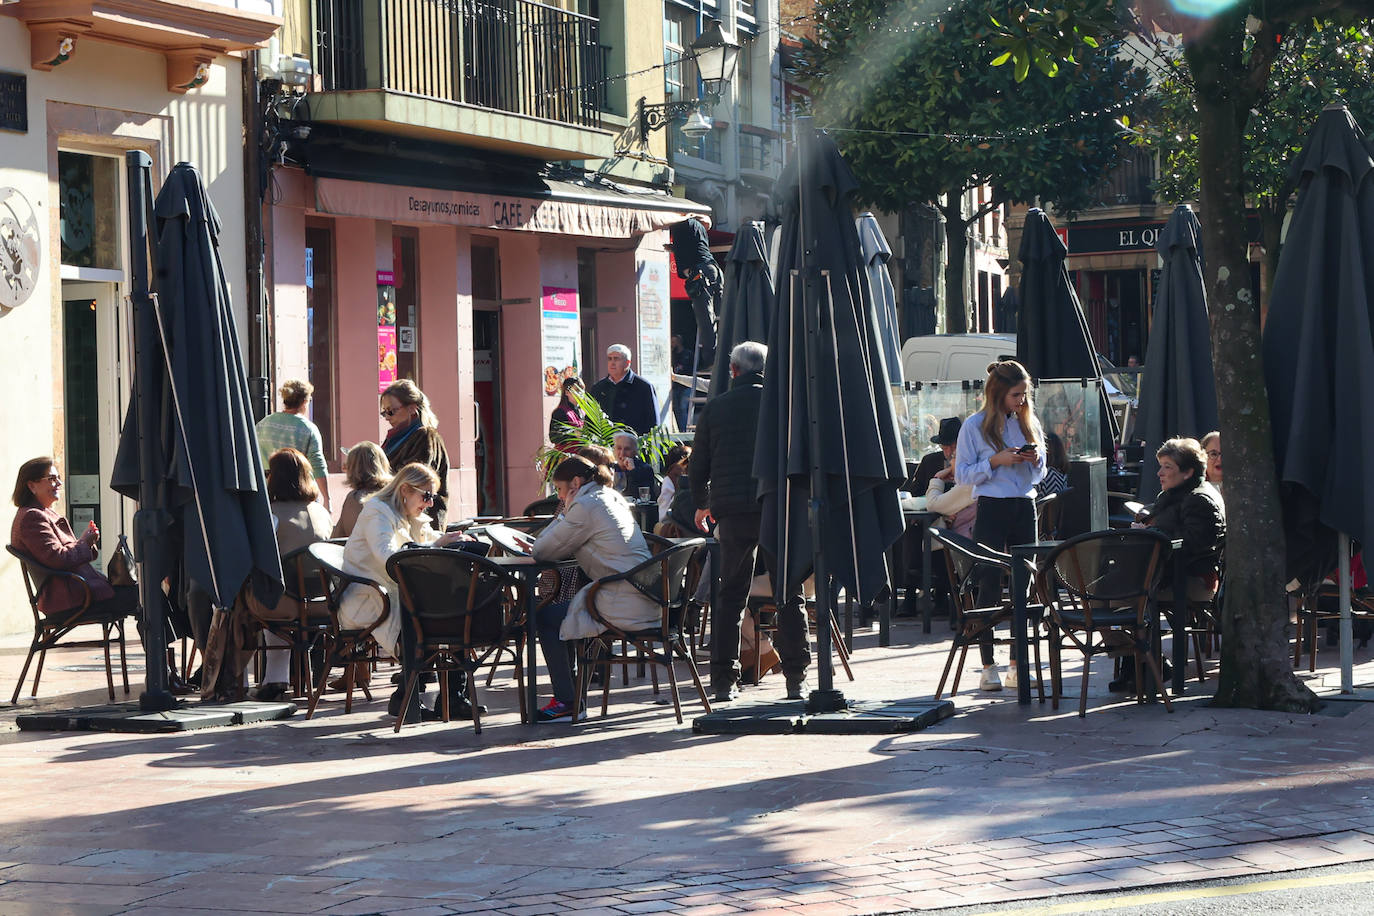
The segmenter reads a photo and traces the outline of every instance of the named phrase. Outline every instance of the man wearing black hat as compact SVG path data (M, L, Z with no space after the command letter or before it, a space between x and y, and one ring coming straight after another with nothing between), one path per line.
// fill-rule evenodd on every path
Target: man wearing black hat
M918 497L925 495L934 476L949 467L953 458L962 422L959 417L949 417L941 420L938 432L931 440L933 444L940 446L940 451L930 453L922 458L912 476L902 488L906 492ZM906 570L919 570L923 546L921 532L909 530L904 535L902 550L902 562ZM906 601L898 612L898 616L916 616L914 589L908 588ZM943 592L943 566L933 564L932 573L936 580L933 584L936 592Z
M909 481L902 489L914 496L921 496L926 493L931 479L939 472L948 467L953 455L962 423L959 417L950 417L942 420L937 434L930 441L942 449L938 452L933 452L923 457Z

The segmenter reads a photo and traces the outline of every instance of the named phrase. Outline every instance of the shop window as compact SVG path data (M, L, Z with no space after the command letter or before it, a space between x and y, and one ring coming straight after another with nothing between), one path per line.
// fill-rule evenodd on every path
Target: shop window
M336 304L333 286L333 233L328 227L306 227L306 280L307 302L308 380L315 386L311 406L311 419L320 429L326 460L331 470L339 470L342 465L340 447L353 444L339 442L337 435L333 336Z
M397 352L396 379L411 379L420 385L418 357L419 321L419 289L417 239L413 234L399 234L393 237L393 270L395 277L395 292Z
M61 260L63 265L81 268L121 269L119 213L123 212L119 202L119 159L65 151L58 153Z

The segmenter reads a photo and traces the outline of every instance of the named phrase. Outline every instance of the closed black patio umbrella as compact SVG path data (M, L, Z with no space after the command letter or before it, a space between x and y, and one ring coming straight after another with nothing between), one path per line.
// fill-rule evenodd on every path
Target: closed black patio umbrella
M903 532L903 519L896 492L905 478L905 464L858 236L850 204L857 183L831 139L814 131L806 118L799 119L796 152L777 185L783 215L777 310L771 329L754 469L762 499L761 545L778 559L780 602L815 569L819 642L819 690L812 697L813 710L842 697L831 689L828 626L831 576L863 603L874 601L887 583L885 551Z
M1374 535L1374 486L1368 474L1374 463L1374 248L1374 162L1362 131L1343 105L1322 111L1296 164L1299 192L1274 280L1263 338L1263 355L1279 480L1285 482L1291 502L1314 506L1320 524L1366 546ZM1348 551L1341 550L1342 591L1341 654L1343 693L1351 690Z
M898 322L895 290L887 264L892 256L891 249L875 216L869 211L858 216L856 224L859 235L864 267L869 280L877 322L877 330L890 382L895 385L903 382L904 376L900 353L902 342Z
M218 607L229 607L246 581L269 607L283 593L282 575L252 419L249 394L230 308L228 288L217 249L220 224L197 169L184 162L173 167L153 207L154 232L152 296L146 295L147 249L138 242L147 237L148 157L131 151L129 161L133 232L135 373L134 394L120 438L110 485L119 493L139 502L135 530L149 659L144 708L169 705L160 643L164 632L161 581L178 569Z
M1205 290L1203 280L1203 259L1200 222L1188 205L1177 206L1160 236L1156 247L1164 259L1140 387L1136 434L1147 443L1141 465L1139 496L1143 502L1151 502L1160 492L1155 451L1165 440L1177 436L1200 438L1217 426L1218 415Z
M734 346L746 341L766 342L772 313L775 307L773 279L769 268L768 253L762 223L751 221L745 223L737 234L726 259L723 291L719 319L718 340L709 393L712 397L729 389L729 355Z
M1023 268L1019 290L1020 312L1017 324L1017 358L1035 379L1097 379L1101 405L1102 429L1101 455L1111 455L1118 430L1101 379L1101 371L1085 318L1065 265L1067 249L1042 209L1032 207L1027 214L1018 256Z

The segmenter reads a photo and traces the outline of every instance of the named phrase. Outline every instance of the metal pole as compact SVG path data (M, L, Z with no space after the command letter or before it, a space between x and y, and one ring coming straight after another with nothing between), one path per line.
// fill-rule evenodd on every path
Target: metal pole
M1353 694L1353 644L1351 598L1352 589L1350 551L1350 537L1344 532L1339 532L1338 537L1339 563L1339 641L1341 672L1341 694Z
M140 708L145 711L164 711L175 707L177 702L168 689L168 674L165 606L161 585L168 572L168 531L170 519L165 509L166 499L162 455L160 410L154 392L159 383L160 348L155 306L149 290L152 194L150 178L151 158L143 151L127 151L126 155L131 273L130 296L133 318L135 415L138 433L140 497L133 528L136 556L138 560L145 657L145 690L140 696Z

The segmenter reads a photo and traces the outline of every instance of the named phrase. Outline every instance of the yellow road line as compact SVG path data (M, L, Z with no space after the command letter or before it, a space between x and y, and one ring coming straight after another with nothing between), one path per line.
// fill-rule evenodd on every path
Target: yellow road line
M1374 869L1365 871L1266 881L1217 887L1204 887L1182 890L1093 899L1083 901L1016 909L992 910L974 916L1057 916L1156 904L1173 903L1199 899L1226 897L1302 888L1374 882Z

